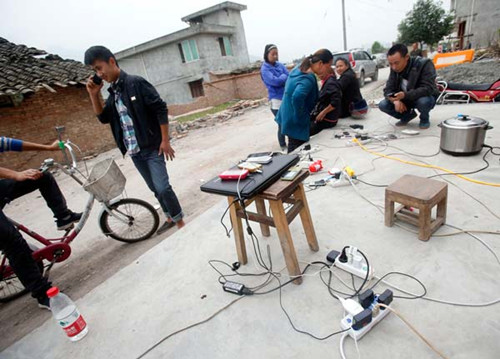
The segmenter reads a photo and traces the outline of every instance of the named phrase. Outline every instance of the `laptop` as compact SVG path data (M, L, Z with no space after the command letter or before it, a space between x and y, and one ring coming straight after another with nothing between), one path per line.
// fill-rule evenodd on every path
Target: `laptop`
M287 155L275 154L272 158L271 162L262 165L261 171L262 173L255 172L250 174L246 178L239 181L235 180L223 180L218 176L212 179L200 187L201 191L216 194L235 197L241 196L241 198L251 198L264 190L276 181L285 172L291 167L299 162L299 155ZM239 169L236 165L233 169Z

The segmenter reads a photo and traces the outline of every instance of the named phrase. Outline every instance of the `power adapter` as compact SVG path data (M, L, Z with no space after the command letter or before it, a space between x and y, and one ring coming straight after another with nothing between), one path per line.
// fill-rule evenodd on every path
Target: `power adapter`
M389 306L390 304L393 300L393 293L391 290L387 289L384 292L378 296L377 301L379 303ZM384 310L386 309L382 307L379 309Z
M361 305L364 309L367 309L371 305L375 298L373 290L369 289L367 289L367 290L360 294L358 299Z
M363 311L353 316L353 323L352 327L354 330L358 330L364 327L369 324L372 320L372 311L369 309L364 309Z
M223 285L223 290L230 293L240 295L249 295L253 294L253 292L240 283L230 281L226 281Z
M340 253L340 252L335 250L331 250L328 254L326 258L328 262L333 263L334 263L336 258L337 258Z

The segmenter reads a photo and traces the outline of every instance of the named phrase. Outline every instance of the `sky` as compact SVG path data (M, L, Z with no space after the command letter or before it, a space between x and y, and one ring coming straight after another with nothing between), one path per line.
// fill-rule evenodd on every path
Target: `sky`
M0 23L0 36L12 42L42 49L62 57L82 61L85 50L92 45L103 45L116 52L187 27L180 19L184 16L221 2L216 0L186 0L182 1L158 0L0 0L2 19ZM248 9L242 12L250 60L261 59L265 43L277 43L281 62L287 62L311 53L323 47L334 51L343 49L341 0L310 0L306 1L260 0L240 0L235 2L247 5ZM417 0L346 0L347 48L369 48L375 40L388 45L397 38L397 26ZM443 0L443 7L449 11L450 0Z

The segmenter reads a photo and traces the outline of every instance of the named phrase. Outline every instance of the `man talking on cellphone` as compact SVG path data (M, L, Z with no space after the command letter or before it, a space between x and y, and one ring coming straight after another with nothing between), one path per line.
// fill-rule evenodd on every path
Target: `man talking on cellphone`
M88 79L86 87L90 97L94 111L100 122L110 125L116 143L123 155L128 154L144 180L159 202L166 216L166 221L158 230L158 235L175 226L181 229L184 225L182 208L170 183L165 160L174 160L175 152L170 144L168 125L168 111L166 103L162 100L154 87L142 77L128 74L119 67L115 57L110 50L102 46L93 46L85 52L84 60L86 65L91 65L97 75ZM103 86L102 79L111 84L108 90L110 94L103 107L99 94Z

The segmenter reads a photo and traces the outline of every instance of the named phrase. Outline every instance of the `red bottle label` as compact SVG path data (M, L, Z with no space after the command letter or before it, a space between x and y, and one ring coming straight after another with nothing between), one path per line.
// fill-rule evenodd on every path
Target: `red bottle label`
M72 337L79 334L86 326L87 325L85 321L81 315L69 326L63 328L63 329L66 333L68 337Z

